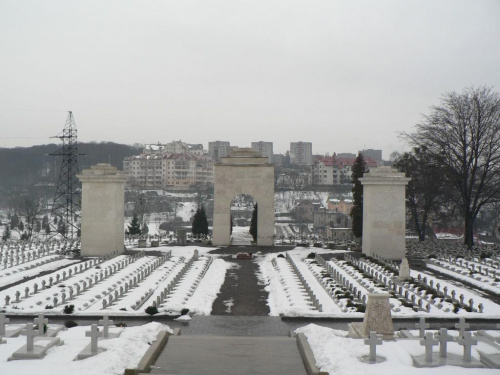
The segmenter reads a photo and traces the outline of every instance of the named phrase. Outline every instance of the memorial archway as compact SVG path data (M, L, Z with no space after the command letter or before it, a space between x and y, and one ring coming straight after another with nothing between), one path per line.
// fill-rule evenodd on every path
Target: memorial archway
M268 163L268 157L262 157L251 148L235 149L227 158L221 158L221 163L214 164L214 206L213 229L213 244L219 246L230 245L230 207L234 197L244 194L252 196L258 204L257 241L257 246L272 246L274 242L274 165Z

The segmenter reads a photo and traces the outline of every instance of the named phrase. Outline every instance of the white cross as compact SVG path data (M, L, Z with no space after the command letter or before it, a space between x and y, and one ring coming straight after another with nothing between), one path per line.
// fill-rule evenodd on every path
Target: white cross
M431 363L432 361L432 347L436 345L438 345L439 341L434 339L432 333L428 331L425 335L425 338L420 340L420 344L421 346L425 346L425 352L426 362Z
M440 346L440 357L445 358L447 355L447 342L449 342L453 341L453 337L452 336L447 334L447 329L445 328L441 328L438 333L436 333L434 337L439 340Z
M103 336L104 338L108 338L109 336L109 326L113 324L113 321L108 319L110 318L106 315L104 315L102 320L99 320L98 323L103 326Z
M91 353L95 355L98 351L98 337L102 337L103 333L99 331L97 324L92 324L91 327L91 332L87 331L85 334L86 337L91 337Z
M419 336L420 338L424 338L425 334L425 330L431 326L427 323L425 323L425 318L421 317L423 318L420 318L420 322L415 324L416 328L418 328L420 332L419 331Z
M32 323L28 323L26 326L27 347L27 352L33 352L34 348L34 336L36 336L36 332L33 329L33 325Z
M465 322L465 318L461 317L459 320L459 321L460 322L455 324L455 328L459 329L459 337L463 337L466 329L470 327L470 324L469 324Z
M5 317L5 314L0 314L0 336L5 336L6 331L5 328L5 324L9 323L10 321L10 319Z
M371 331L368 339L365 339L364 342L365 344L370 346L370 353L369 358L370 362L376 362L376 346L378 345L382 345L382 340L378 337L376 332L375 331Z
M477 340L472 339L471 332L464 332L464 335L457 340L458 344L463 346L464 348L464 354L463 358L465 362L471 362L471 351L472 345L477 345Z
M45 316L43 314L39 314L37 319L36 317L34 320L34 324L38 324L38 335L42 336L45 332L44 331L44 324L48 324L48 319L43 317Z

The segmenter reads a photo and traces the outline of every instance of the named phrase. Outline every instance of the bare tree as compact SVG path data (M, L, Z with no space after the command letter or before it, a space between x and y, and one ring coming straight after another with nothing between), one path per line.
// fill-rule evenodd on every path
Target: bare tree
M457 203L461 211L464 222L464 244L471 247L474 241L473 234L474 221L484 205L500 200L500 96L490 88L481 87L479 88L467 88L461 93L452 92L444 94L440 106L431 107L431 113L424 117L423 122L417 125L414 133L405 135L412 145L420 148L425 147L434 160L442 165L444 169L444 176L454 188L458 196Z
M411 179L406 188L406 206L411 218L411 222L415 230L419 237L419 241L424 241L427 233L428 224L431 214L438 211L439 200L445 187L441 177L443 173L441 166L435 163L433 158L429 156L426 149L415 148L412 152L407 152L397 156L394 160L394 167L403 172Z
M11 208L17 216L23 217L26 223L26 230L27 238L31 238L34 230L36 226L36 223L43 210L43 205L42 200L30 194L25 194L21 195L16 195L12 198L11 203Z

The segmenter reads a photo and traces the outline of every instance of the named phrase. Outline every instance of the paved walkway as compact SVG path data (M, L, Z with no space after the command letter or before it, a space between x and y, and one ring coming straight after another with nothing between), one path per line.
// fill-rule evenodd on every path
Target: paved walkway
M299 375L305 375L306 373L297 345L295 338L285 337L235 337L207 336L170 336L166 349L161 354L153 366L150 373L155 374L225 375L234 374L259 374L272 375L276 374Z
M212 309L212 315L258 316L266 316L270 313L267 303L268 293L264 290L264 286L259 284L256 274L258 271L258 265L252 260L227 259L238 266L228 270L226 276L224 283L221 288L221 290L213 304Z

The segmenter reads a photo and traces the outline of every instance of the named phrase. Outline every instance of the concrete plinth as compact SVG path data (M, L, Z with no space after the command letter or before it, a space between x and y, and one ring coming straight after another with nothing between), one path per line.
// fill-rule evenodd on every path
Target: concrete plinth
M230 244L230 206L234 197L243 194L247 194L253 197L258 205L257 234L257 246L274 246L274 164L268 164L268 157L262 157L252 149L237 149L226 158L221 158L221 163L214 164L214 207L213 230L213 245L218 246Z
M361 323L352 323L348 324L348 336L354 338L367 338L372 331L382 335L382 339L394 339L394 331L389 300L390 295L386 293L373 293L368 295L368 300L363 322Z
M22 347L12 354L12 356L8 359L9 361L13 360L36 359L41 359L45 356L48 349L56 345L62 345L65 343L57 337L35 337L34 340L33 350L27 351L27 345L22 346Z
M92 353L91 344L88 344L77 356L74 360L82 360L96 355L105 351L107 350L103 348L97 348L97 351Z
M372 170L364 175L360 180L363 186L363 220L362 249L363 253L369 256L376 254L386 259L401 260L405 254L405 187L411 178L406 178L404 173L400 173L396 170L389 167L379 167Z
M125 174L109 164L101 163L82 172L78 177L82 183L82 213L81 230L82 256L105 256L114 253L116 254L124 252L124 186L126 179Z

